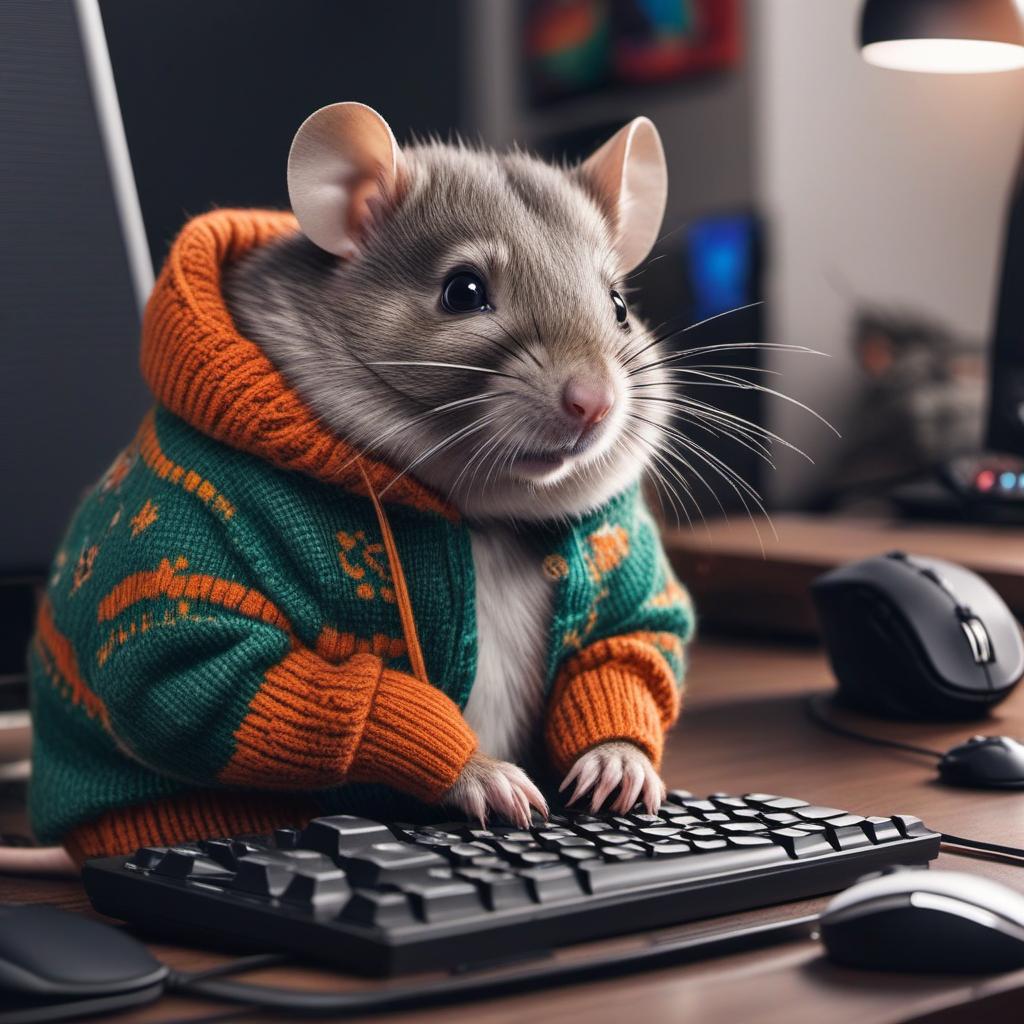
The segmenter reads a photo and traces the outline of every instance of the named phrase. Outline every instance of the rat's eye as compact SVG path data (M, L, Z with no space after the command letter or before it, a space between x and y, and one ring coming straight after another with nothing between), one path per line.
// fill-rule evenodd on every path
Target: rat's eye
M469 271L456 271L446 279L442 289L441 302L443 307L447 312L455 314L483 311L490 309L484 283L479 276Z
M625 327L628 315L627 305L621 295L615 290L611 290L610 294L615 311L616 318L618 323Z

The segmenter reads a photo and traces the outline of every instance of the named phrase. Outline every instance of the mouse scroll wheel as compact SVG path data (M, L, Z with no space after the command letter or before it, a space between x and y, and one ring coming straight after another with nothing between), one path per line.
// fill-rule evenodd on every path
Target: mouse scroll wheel
M961 618L960 624L971 649L974 661L978 664L986 664L994 661L994 654L990 638L981 620L972 615Z

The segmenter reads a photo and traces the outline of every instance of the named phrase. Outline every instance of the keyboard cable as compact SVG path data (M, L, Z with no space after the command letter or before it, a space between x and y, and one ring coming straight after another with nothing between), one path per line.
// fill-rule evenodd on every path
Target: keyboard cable
M937 760L943 758L943 753L930 748L868 734L840 724L831 718L824 709L827 699L823 694L805 696L802 703L806 716L817 726L834 734L868 744L896 749L931 757ZM1019 866L1024 866L1024 849L984 841L941 832L943 848L948 852L958 855L980 854L997 858Z
M678 965L794 941L816 940L819 915L807 916L683 937L673 935L657 938L638 949L622 951L585 960L549 963L483 976L469 970L433 983L391 986L371 991L323 992L273 987L236 981L224 975L269 965L250 957L206 971L173 973L167 984L167 991L243 1004L246 1012L275 1010L303 1016L370 1014L445 1005L550 987L607 979L613 976ZM235 1014L231 1012L208 1017L208 1021L229 1020Z

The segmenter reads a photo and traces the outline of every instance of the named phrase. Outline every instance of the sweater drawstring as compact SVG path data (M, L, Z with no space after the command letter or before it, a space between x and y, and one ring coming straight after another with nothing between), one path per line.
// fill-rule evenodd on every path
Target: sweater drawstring
M389 564L407 652L414 676L424 683L429 682L416 628L415 619L406 581L394 537L386 513L360 458L358 465L376 514Z

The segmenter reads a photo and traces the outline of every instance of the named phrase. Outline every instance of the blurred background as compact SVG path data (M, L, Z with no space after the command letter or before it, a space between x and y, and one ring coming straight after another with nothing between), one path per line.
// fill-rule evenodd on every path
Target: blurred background
M183 220L212 206L286 206L285 159L294 130L308 113L329 102L356 98L383 112L401 142L418 133L453 133L500 148L516 141L549 157L578 159L636 114L652 117L664 140L671 175L662 241L635 283L639 308L667 331L718 317L668 341L669 346L761 342L815 348L827 357L752 349L720 357L780 377L736 371L813 407L836 426L840 439L799 406L749 388L710 389L702 398L768 428L808 453L814 464L775 444L771 471L747 449L712 437L707 444L762 492L771 509L832 510L891 503L892 487L952 457L981 449L989 391L989 365L1009 198L1024 129L1024 70L992 75L911 74L870 66L858 51L859 0L308 0L100 0L92 23L71 0L7 0L0 16L0 116L7 153L0 164L0 417L5 502L0 505L0 618L4 639L1 672L18 672L31 617L31 598L78 495L132 433L148 402L136 370L138 299L145 294L148 258L158 267ZM134 208L110 189L111 168L138 193ZM733 488L716 484L726 509L741 504Z

